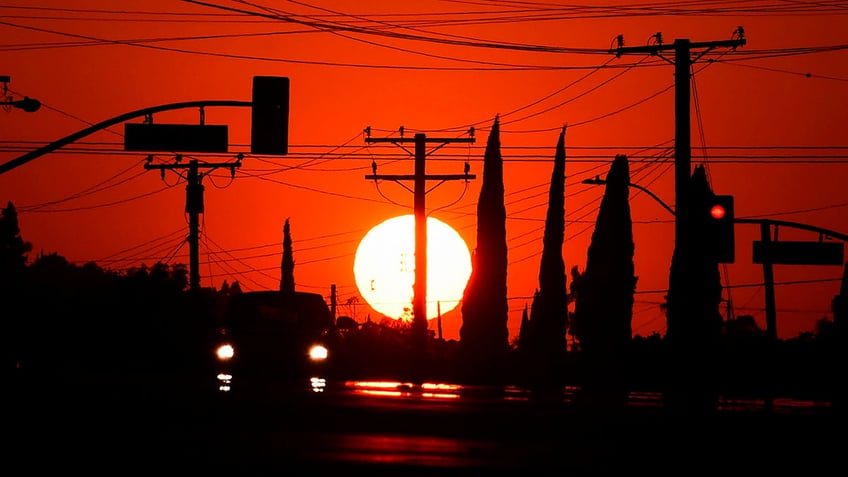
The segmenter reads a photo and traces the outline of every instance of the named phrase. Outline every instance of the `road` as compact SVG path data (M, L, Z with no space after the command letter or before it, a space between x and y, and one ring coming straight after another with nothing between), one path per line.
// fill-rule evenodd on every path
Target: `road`
M545 475L554 472L601 475L631 472L685 475L710 471L801 472L809 476L845 467L840 454L846 448L841 418L832 408L798 408L777 406L774 413L743 403L728 406L706 418L667 416L654 395L633 396L627 409L614 415L594 411L569 400L568 391L555 398L538 398L524 389L505 387L423 387L396 383L359 385L341 383L316 385L304 383L294 387L267 387L252 395L218 391L212 397L182 392L170 393L165 386L132 393L117 391L70 395L67 389L43 389L37 394L13 401L6 462L25 472L6 475L43 475L59 466L63 472L77 470L92 474L123 475L148 472L200 475L307 475L315 472L353 472L365 475L446 475L480 473Z

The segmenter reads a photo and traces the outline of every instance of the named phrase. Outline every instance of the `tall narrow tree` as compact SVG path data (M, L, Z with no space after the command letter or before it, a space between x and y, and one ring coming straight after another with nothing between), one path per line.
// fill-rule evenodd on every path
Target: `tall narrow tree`
M686 217L683 229L685 236L679 241L672 258L666 307L667 329L666 338L669 368L668 389L664 394L668 407L676 412L700 414L713 412L717 404L717 392L715 388L717 351L721 337L722 318L720 308L722 290L718 263L712 255L704 252L712 245L706 242L705 223L694 217ZM690 179L689 191L685 196L689 202L688 210L695 210L713 196L704 167L699 165L694 170Z
M529 312L527 304L525 304L522 314L517 345L519 350L526 350L530 345L530 331Z
M575 307L572 319L572 332L580 342L581 382L589 402L621 406L627 402L626 372L627 358L632 337L632 311L636 283L632 226L629 203L629 165L626 155L616 155L608 173L605 189L587 255L586 267L573 286L576 291Z
M465 379L489 381L502 378L509 348L508 332L506 214L504 200L503 163L500 147L499 118L496 117L488 137L485 153L481 188L477 208L477 242L472 258L472 271L464 293L461 309L462 319L460 330L460 362L466 366Z
M295 264L293 257L292 242L289 217L285 221L283 231L283 251L281 263L281 270L280 291L287 294L294 294L295 290L294 271Z
M0 280L0 287L5 289L21 282L26 269L27 254L31 249L31 244L21 239L17 210L10 200L5 208L0 211Z
M831 362L836 363L836 368L841 374L845 367L844 363L848 362L848 340L846 340L846 335L845 328L848 323L848 261L843 265L843 274L840 287L840 291L838 295L834 296L832 303L833 319L835 338L831 343L829 347ZM840 413L844 413L845 399L845 391L844 386L836 384L832 405Z
M33 320L27 320L28 315L24 311L25 294L29 288L26 282L28 254L31 250L31 244L21 238L17 210L10 200L0 212L0 323L4 330L0 339L0 347L2 347L2 369L4 379L8 377L7 372L16 372L27 349L24 344L27 340Z
M565 229L565 138L566 128L563 126L557 142L551 179L543 240L543 247L539 275L539 289L535 295L530 317L531 340L529 344L530 349L521 350L523 354L531 356L534 370L547 380L552 380L553 374L562 363L566 349L566 327L568 312L568 297L563 249Z

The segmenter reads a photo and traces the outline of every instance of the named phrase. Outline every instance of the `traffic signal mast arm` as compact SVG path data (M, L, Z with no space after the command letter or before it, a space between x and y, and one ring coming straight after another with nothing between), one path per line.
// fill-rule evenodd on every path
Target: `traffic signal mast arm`
M755 219L735 218L733 223L741 223L767 225L778 226L782 226L800 229L816 232L824 236L836 238L843 241L848 242L848 235L843 234L835 231L801 223L786 221L767 219Z
M195 107L216 106L251 107L253 103L249 101L223 100L203 100L187 102L173 103L150 107L130 112L108 119L41 147L0 165L0 174L19 166L39 157L108 127L139 117L147 116L157 112Z

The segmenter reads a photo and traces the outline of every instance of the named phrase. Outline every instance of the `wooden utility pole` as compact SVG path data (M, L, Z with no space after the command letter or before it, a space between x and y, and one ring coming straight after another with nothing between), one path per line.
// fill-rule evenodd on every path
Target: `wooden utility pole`
M412 332L414 343L422 352L426 337L427 324L426 301L427 267L427 245L425 197L427 192L426 186L427 180L435 180L441 183L453 180L466 180L474 179L475 175L469 174L467 165L464 174L446 175L427 175L425 169L425 163L427 154L426 147L427 143L440 143L440 147L448 143L475 143L473 127L469 132L469 137L459 138L427 138L424 133L416 133L414 138L406 138L402 136L398 138L370 138L370 127L365 129L367 143L389 143L400 145L405 143L414 142L415 171L414 175L379 175L376 171L376 163L372 164L373 174L364 176L369 180L388 180L398 182L412 180L414 185L415 249L415 280L414 287Z
M609 51L617 56L638 53L659 56L675 66L675 239L675 247L685 246L685 230L692 217L688 209L689 181L691 174L691 132L690 109L690 90L691 66L706 53L716 48L736 48L746 44L743 27L738 27L733 34L733 38L729 40L702 42L691 42L687 39L678 39L671 45L663 44L661 33L653 34L654 44L634 47L624 47L623 36L618 36L618 47ZM674 50L674 61L663 57L662 52ZM693 56L692 52L697 50L697 54Z
M337 310L337 291L336 284L331 284L330 296L331 308L331 314L333 318L334 324L336 320Z
M664 398L669 406L676 409L692 409L696 412L707 412L715 407L717 399L712 362L705 354L714 353L720 330L713 326L713 310L703 309L713 298L701 293L704 289L689 268L696 265L704 266L701 250L695 250L698 232L695 200L692 189L690 99L691 66L707 52L720 47L735 48L745 44L741 27L735 31L731 40L694 43L686 39L676 39L672 45L663 44L660 32L654 35L648 45L635 47L624 47L623 36L618 36L618 47L609 51L617 56L635 53L657 56L674 65L675 87L674 109L675 123L675 205L675 224L674 247L667 300L667 342L672 364L671 372L676 376ZM673 60L662 56L666 51L674 51Z
M205 163L201 164L195 159L190 160L188 164L181 163L182 155L177 155L176 163L168 164L151 164L152 156L148 156L148 162L144 164L145 169L159 169L164 179L164 170L188 169L187 177L185 213L189 214L189 268L190 278L189 285L191 291L198 291L200 287L199 258L199 214L204 213L204 201L203 197L204 187L202 183L203 174L199 172L200 167L211 169L223 167L229 168L234 178L236 168L241 166L242 155L238 154L236 162L228 163Z

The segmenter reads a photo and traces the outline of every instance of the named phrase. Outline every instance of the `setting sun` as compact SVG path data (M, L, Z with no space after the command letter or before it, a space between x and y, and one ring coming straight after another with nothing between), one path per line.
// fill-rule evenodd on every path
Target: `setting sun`
M362 239L356 251L354 266L355 281L361 296L378 312L395 319L411 319L415 270L415 221L413 215L405 215L389 219L372 228ZM470 253L464 240L452 227L433 217L427 217L427 319L435 318L439 312L445 313L453 309L459 304L471 272Z

